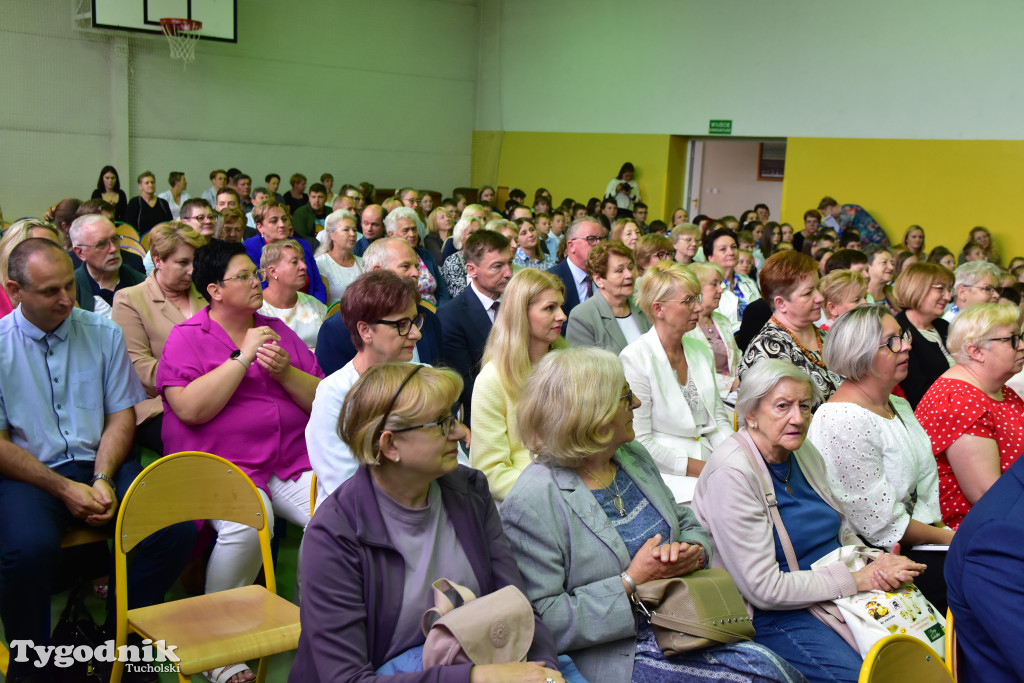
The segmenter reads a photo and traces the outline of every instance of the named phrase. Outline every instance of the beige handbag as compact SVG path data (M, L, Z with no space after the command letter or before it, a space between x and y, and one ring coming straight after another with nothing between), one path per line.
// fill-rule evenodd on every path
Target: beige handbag
M651 623L658 646L666 657L715 645L752 640L755 631L743 599L730 575L724 569L705 569L692 572L687 576L651 581L639 585L631 598L637 608Z
M517 587L509 585L478 599L469 589L442 578L432 583L435 606L423 615L422 628L426 639L423 650L423 667L467 663L478 665L525 662L534 637L535 622L532 604Z

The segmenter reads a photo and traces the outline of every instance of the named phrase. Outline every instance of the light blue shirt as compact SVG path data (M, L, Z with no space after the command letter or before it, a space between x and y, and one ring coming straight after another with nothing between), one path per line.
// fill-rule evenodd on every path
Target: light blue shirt
M28 321L19 309L0 320L0 429L8 430L13 443L31 453L44 464L52 468L77 460L94 461L104 428L105 416L131 407L147 398L128 356L120 326L101 316L75 307L55 332L47 334Z
M568 257L566 261L573 276L573 279L576 284L579 301L581 304L589 298L587 283L588 274L583 270L576 266Z
M561 237L555 235L550 231L548 236L545 240L548 248L549 254L552 257L557 261L557 252Z

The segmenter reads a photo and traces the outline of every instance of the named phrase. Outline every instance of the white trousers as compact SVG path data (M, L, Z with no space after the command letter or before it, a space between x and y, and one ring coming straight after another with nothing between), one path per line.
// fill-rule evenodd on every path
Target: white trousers
M261 557L257 530L242 524L221 520L209 520L217 532L217 539L208 564L205 591L209 593L250 585L255 581L261 566ZM310 492L313 474L312 470L304 472L297 481L283 481L274 475L270 477L267 486L273 496L272 501L265 491L260 489L267 515L267 522L272 536L276 515L281 516L304 530L310 519Z

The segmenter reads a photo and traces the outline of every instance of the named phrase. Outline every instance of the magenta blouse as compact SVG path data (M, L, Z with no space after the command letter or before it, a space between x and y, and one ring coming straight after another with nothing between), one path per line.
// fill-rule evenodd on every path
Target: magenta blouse
M178 419L164 397L162 436L167 454L190 450L208 452L228 459L242 469L258 487L267 492L267 482L272 474L283 480L294 480L311 468L306 447L304 431L310 417L258 363L252 363L233 396L219 414L205 424L187 425ZM220 325L211 320L208 306L191 318L175 326L167 339L156 376L156 387L162 397L164 387L183 387L223 364L237 347ZM279 344L288 352L292 366L320 378L325 377L313 353L283 321L254 313L255 326L270 326L281 338Z

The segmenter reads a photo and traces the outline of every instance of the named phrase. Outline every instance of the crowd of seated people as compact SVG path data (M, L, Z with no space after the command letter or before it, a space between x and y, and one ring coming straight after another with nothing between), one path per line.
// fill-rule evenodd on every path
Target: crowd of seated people
M139 175L139 196L127 199L113 167L104 167L91 200L68 199L6 228L0 241L0 420L0 507L31 510L32 524L0 523L0 613L7 637L48 642L50 593L61 532L70 525L111 526L119 499L147 458L196 449L226 457L251 478L263 496L269 523L279 516L305 532L300 557L302 634L291 681L342 681L405 673L407 680L661 681L691 675L771 681L857 680L861 655L816 615L821 601L914 580L938 609L964 609L964 568L944 572L948 547L1024 450L1024 402L1011 387L1023 381L1021 258L1002 268L991 232L976 226L958 254L939 245L926 252L924 228L911 226L896 249L863 241L828 197L804 215L803 231L771 221L767 205L715 219L677 210L664 222L650 217L628 163L600 198L555 206L548 190L514 191L500 208L496 187L437 201L434 193L407 188L378 195L370 184L343 185L335 198L330 173L309 187L298 173L282 197L272 173L258 189L238 168L211 172L212 188L190 199L183 174L170 174L171 191L157 197L153 173ZM423 669L421 616L433 603L431 583L442 576L483 595L514 584L533 604L536 627L529 664ZM638 584L711 566L727 569L757 626L755 642L665 657L629 599ZM142 543L129 573L134 606L158 603L192 556L205 555L205 592L249 585L260 571L256 531L230 520L169 527ZM884 549L870 571L809 570L820 557L848 543ZM243 662L206 672L217 683L246 683L255 675ZM757 492L772 486L793 547L780 543L773 515ZM34 672L13 661L9 680L33 680Z

